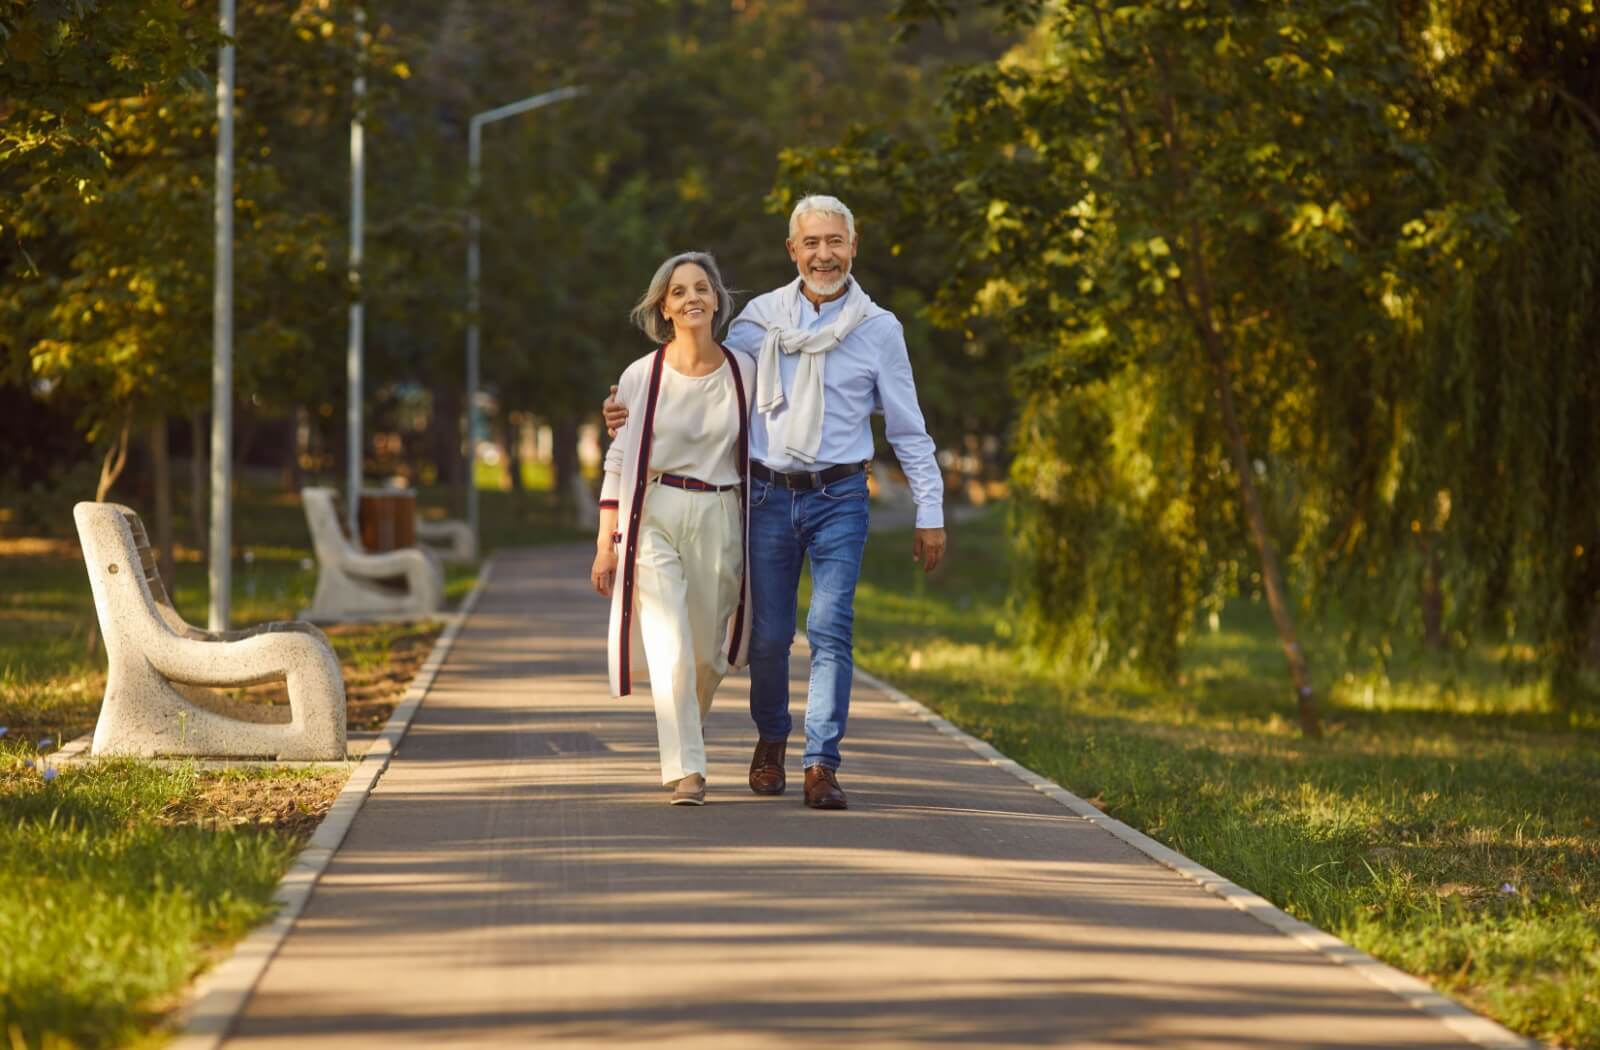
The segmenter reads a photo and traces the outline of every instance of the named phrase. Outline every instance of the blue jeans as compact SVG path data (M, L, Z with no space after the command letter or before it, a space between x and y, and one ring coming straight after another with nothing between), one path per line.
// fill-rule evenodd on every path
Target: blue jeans
M819 489L794 491L753 478L750 502L750 560L753 611L750 649L751 713L761 740L783 741L793 728L789 708L789 658L796 627L797 594L802 562L809 559L813 591L806 625L811 654L811 670L805 718L806 744L803 767L820 764L834 770L840 766L839 744L845 733L853 671L853 602L867 536L868 514L866 473L862 472Z

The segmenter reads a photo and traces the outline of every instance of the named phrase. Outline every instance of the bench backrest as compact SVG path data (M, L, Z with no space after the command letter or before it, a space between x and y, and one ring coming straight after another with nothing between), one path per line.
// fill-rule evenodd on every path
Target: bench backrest
M157 553L150 542L147 530L138 514L127 507L119 507L132 535L140 575L153 604L164 622L177 634L188 637L204 637L206 633L185 622L176 609L162 578Z
M319 560L331 560L336 563L343 558L362 553L361 548L350 538L337 491L330 488L317 486L302 489L302 500L316 555Z
M121 643L121 626L117 621L115 608L141 607L153 615L167 630L186 637L205 636L180 618L162 579L155 553L139 515L121 504L85 502L76 506L74 513L108 652Z
M159 559L149 539L148 533L138 514L126 508L121 508L121 512L130 529L139 569L153 600L159 604L172 605L171 599L165 587L159 569Z

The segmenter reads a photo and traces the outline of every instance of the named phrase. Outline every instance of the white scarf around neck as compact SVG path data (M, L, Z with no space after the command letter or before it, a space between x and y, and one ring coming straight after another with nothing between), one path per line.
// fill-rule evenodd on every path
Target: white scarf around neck
M782 453L808 465L816 462L821 440L825 407L824 384L826 353L838 346L861 322L877 312L875 304L852 276L843 304L832 322L813 331L791 325L803 293L800 277L771 296L752 301L745 316L767 330L757 360L755 408L765 416L769 451ZM780 354L799 354L790 397L784 395L779 368Z

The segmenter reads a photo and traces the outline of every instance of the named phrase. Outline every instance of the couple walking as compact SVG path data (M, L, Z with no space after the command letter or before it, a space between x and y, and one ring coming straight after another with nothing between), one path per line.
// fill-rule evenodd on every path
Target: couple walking
M853 603L868 525L866 468L874 453L870 417L877 410L917 502L913 556L930 572L943 557L942 480L918 402L901 324L873 302L850 274L858 245L852 212L835 197L808 196L792 210L786 245L799 273L795 281L752 300L717 341L733 305L712 257L703 253L678 254L661 264L632 318L660 348L629 365L604 408L614 439L607 453L592 584L612 600L609 642L611 691L628 696L639 653L648 662L663 774L673 804L702 805L707 781L703 723L716 688L729 669L750 665L750 709L758 734L748 782L757 795L783 794L789 715L789 665L802 561L809 560L813 584L806 631L812 654L803 756L805 804L815 809L845 809L848 800L836 781L851 692Z

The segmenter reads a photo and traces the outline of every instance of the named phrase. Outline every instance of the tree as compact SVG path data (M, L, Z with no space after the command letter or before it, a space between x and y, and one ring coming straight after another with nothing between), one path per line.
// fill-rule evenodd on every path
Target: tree
M483 176L484 254L483 319L485 383L496 391L502 411L532 411L558 423L557 432L574 435L579 418L594 416L605 387L646 345L625 319L661 257L691 247L713 251L732 285L745 294L770 287L794 275L782 250L783 220L769 214L767 203L783 147L824 143L839 122L859 118L898 124L928 112L927 69L964 42L933 40L921 50L893 49L886 31L889 6L795 0L738 5L706 0L665 6L644 0L527 7L503 3L420 6L397 15L399 47L413 58L419 89L387 119L397 135L392 156L432 188L419 195L416 182L399 183L426 234L397 229L373 255L398 258L438 277L403 311L385 305L383 330L402 340L424 330L432 340L459 346L460 300L438 295L439 287L460 287L460 253L439 253L440 223L422 221L418 198L450 207L463 203L464 125L472 113L566 83L590 86L584 98L487 128ZM876 247L863 265L874 295L888 302L915 291L879 215L862 212Z
M1022 348L1013 476L1022 619L1037 646L1092 667L1111 659L1171 673L1192 611L1241 588L1267 593L1307 734L1318 731L1313 692L1295 617L1304 608L1383 607L1368 629L1383 641L1417 618L1420 575L1458 639L1490 619L1528 632L1560 682L1596 625L1596 482L1582 449L1598 447L1594 335L1593 210L1597 25L1576 5L1286 5L1242 8L1178 0L1119 7L1093 2L903 0L899 11L914 25L971 7L1000 11L1025 37L1005 59L965 70L946 90L947 131L936 149L855 130L836 149L797 156L795 171L859 178L909 199L955 250L934 314L947 324L995 323Z
M27 108L42 131L27 154L52 174L42 177L21 162L4 169L15 249L0 299L8 374L78 406L82 431L106 447L97 498L104 499L126 460L129 437L138 426L207 401L212 298L211 185L214 179L213 98L182 76L155 83L122 76L73 80L64 102L42 86L12 116ZM277 4L253 6L241 22L241 33L253 33L253 47L241 50L236 175L236 391L266 411L321 388L329 371L317 349L342 313L332 215L306 202L327 180L284 177L272 149L281 136L342 122L347 112L342 96L323 87L349 68L348 52L333 49L333 15ZM129 31L123 46L146 46L144 34L156 33L155 55L142 63L104 43L104 34L124 24L92 4L67 6L82 18L59 28L49 67L65 75L87 63L127 64L142 76L155 76L177 60L156 46L196 38L214 44L216 34L193 29L205 17L190 7L157 7L150 26ZM92 181L58 177L86 164L87 135L98 171ZM305 78L321 62L331 76ZM163 31L158 16L181 20Z
M1557 697L1570 707L1595 696L1578 675L1600 620L1600 480L1592 465L1600 440L1600 265L1600 112L1600 22L1584 3L1497 0L1405 10L1399 36L1419 74L1405 109L1434 152L1449 194L1407 229L1409 282L1395 285L1388 300L1401 332L1389 351L1396 398L1392 424L1351 487L1364 510L1345 531L1340 586L1379 580L1378 595L1367 603L1388 635L1408 610L1381 602L1381 587L1439 567L1441 626L1458 644L1483 635L1530 644Z
M205 85L204 70L222 40L215 23L196 17L196 6L183 0L152 0L138 3L73 0L44 4L21 0L0 1L0 122L0 176L9 187L58 183L85 198L93 198L99 181L109 172L118 130L101 115L106 100L142 97L181 85L197 90ZM0 230L14 230L9 194L0 209Z
M1038 580L1027 605L1046 645L1068 642L1170 672L1193 605L1218 601L1233 584L1232 564L1248 560L1271 609L1305 733L1320 734L1314 688L1280 554L1304 530L1293 505L1318 479L1303 469L1318 387L1339 349L1372 344L1384 327L1362 283L1388 266L1404 215L1387 202L1414 199L1423 176L1413 144L1390 118L1385 93L1404 75L1400 56L1370 5L1346 4L1334 15L1304 8L1230 9L1164 2L1111 12L1095 4L1013 5L1013 18L1038 23L1027 47L1004 65L967 74L953 92L953 150L975 266L957 289L975 308L999 313L1034 350L1018 377L1026 399L1018 451L1019 524Z

